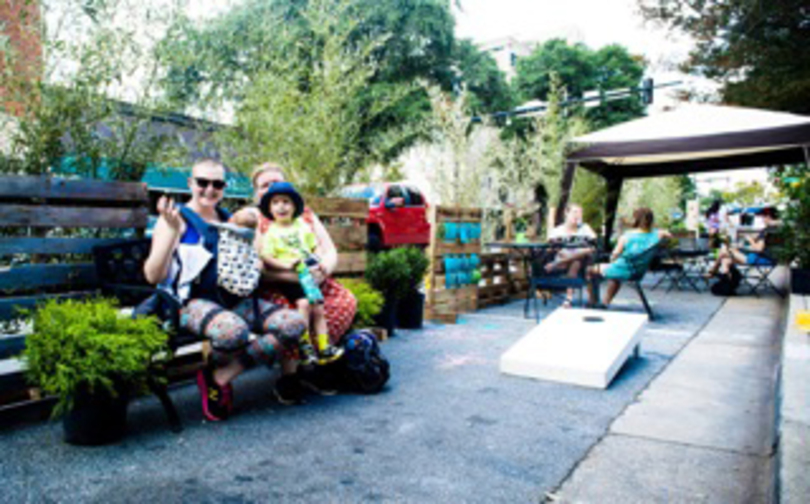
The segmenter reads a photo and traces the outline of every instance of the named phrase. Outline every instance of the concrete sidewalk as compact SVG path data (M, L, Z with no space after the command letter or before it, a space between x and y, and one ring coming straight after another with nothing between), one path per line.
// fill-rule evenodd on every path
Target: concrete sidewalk
M774 489L773 449L775 440L775 402L784 304L779 298L730 298L680 354L612 424L607 434L578 465L552 497L564 502L630 503L669 502L712 502L725 503L773 501Z

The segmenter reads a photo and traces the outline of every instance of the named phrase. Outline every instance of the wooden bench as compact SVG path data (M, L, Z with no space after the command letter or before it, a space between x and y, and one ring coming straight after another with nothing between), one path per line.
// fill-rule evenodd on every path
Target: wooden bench
M0 321L6 330L0 332L0 424L6 414L18 418L41 418L47 415L54 401L26 383L21 362L17 357L25 346L25 334L31 329L18 310L34 308L39 302L54 298L85 298L101 294L118 298L122 307L133 307L157 291L143 277L143 263L148 255L151 240L145 238L149 202L146 186L141 183L70 180L42 177L0 177ZM336 275L355 276L365 273L365 257L367 204L363 201L319 198L309 198L308 203L323 220L339 251L339 265ZM164 371L170 382L189 378L205 363L209 350L199 337L178 331L169 341L175 355ZM164 387L153 384L152 390L162 402L173 431L181 430L180 421Z
M19 310L32 308L49 299L84 298L99 294L100 286L92 256L93 247L124 242L144 235L148 217L148 203L147 190L144 184L20 176L2 176L0 180L0 328L0 418L13 409L30 407L36 416L44 415L52 401L40 401L42 395L26 382L18 355L25 348L25 335L32 329Z

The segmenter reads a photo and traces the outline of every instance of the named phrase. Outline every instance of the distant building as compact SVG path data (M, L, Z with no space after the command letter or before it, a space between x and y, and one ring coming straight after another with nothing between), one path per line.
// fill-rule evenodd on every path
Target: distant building
M523 42L519 41L513 37L506 37L480 44L479 48L483 51L487 52L493 56L499 68L506 76L508 82L516 75L516 68L517 62L520 58L528 56L538 47L538 43L534 42Z

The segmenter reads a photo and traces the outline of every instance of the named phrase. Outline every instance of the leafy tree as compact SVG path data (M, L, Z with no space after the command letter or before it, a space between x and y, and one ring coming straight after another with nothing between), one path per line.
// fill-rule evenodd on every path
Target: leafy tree
M43 1L38 4L43 16L35 16L27 13L2 28L8 31L13 25L21 26L42 43L44 58L26 72L0 72L0 85L7 100L2 104L9 147L0 158L0 172L32 174L57 173L67 167L69 173L87 177L98 177L104 164L113 179L140 180L148 162L158 161L168 138L152 130L152 114L163 108L156 86L161 64L148 50L148 35L138 30L138 20L150 19L153 27L165 22L173 11L135 4L124 0L112 0L90 3L77 0L56 2ZM24 54L14 47L7 47L0 55L3 69L16 68ZM67 156L75 160L72 167L63 163ZM130 105L124 106L116 97L128 99Z
M478 49L472 41L466 39L458 41L454 49L453 58L458 66L461 81L470 93L469 100L469 108L473 114L490 113L500 111L509 110L515 105L511 89L506 81L505 75L499 69L495 60L490 54Z
M266 159L274 159L290 169L292 178L307 192L328 193L333 189L352 180L368 158L360 140L365 126L398 101L411 88L376 89L374 101L367 103L357 98L368 85L376 70L373 53L384 42L385 38L349 41L355 32L357 22L351 20L349 1L311 0L301 14L306 20L311 33L305 48L290 52L287 58L274 58L266 70L256 73L242 89L243 98L236 103L235 127L223 131L219 138L225 158L231 164L245 170ZM289 41L288 47L295 47L295 41ZM381 143L386 139L376 139Z
M685 174L677 177L681 197L678 206L682 212L686 213L687 207L687 202L696 198L697 196L697 186L693 177Z
M645 18L672 30L682 32L692 37L696 44L684 65L685 69L718 81L722 84L721 91L724 102L735 104L804 113L810 112L810 51L810 7L806 0L780 0L762 1L740 0L688 0L675 2L668 0L637 0Z
M362 52L370 39L378 42L366 58L372 69L363 88L356 89L351 97L357 101L356 110L366 118L354 138L358 151L370 159L390 160L419 137L418 125L430 110L426 96L421 88L412 93L402 93L401 89L412 90L412 83L421 78L450 90L452 79L453 20L447 2L442 0L399 0L384 2L369 0L349 0L332 24L343 32L346 51ZM306 13L312 0L246 0L203 26L197 27L187 19L179 19L161 47L175 59L164 83L167 92L181 108L190 112L209 112L240 107L257 77L280 69L289 58L314 67L321 60L322 38ZM309 84L309 74L299 72L300 86L305 92ZM393 95L400 97L396 102L390 102L380 111L379 100Z
M559 200L561 178L571 139L587 132L587 122L579 115L563 113L560 103L564 93L561 80L552 72L548 100L548 109L544 115L533 118L525 136L495 140L491 151L492 185L498 189L494 192L502 196L501 203L514 207L519 214L545 215L543 203L549 208L555 208ZM594 180L587 174L579 178L579 194L587 192L586 185ZM602 210L589 206L585 213L592 217ZM546 222L536 222L539 230ZM586 206L588 201L580 201Z
M595 52L581 43L570 45L564 39L551 39L538 48L529 56L518 61L514 86L521 101L536 100L546 100L550 89L550 75L552 71L558 75L570 98L581 98L586 91L593 90L607 91L619 88L638 87L644 72L644 62L640 58L632 56L624 47L617 45L609 45ZM600 128L642 116L644 111L640 99L631 97L627 99L612 101L587 111L585 115L592 127Z

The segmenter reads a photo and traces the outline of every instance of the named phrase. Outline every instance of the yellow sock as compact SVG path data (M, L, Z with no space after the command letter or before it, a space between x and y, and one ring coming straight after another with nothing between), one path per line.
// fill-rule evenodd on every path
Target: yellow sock
M323 350L327 348L331 345L330 340L328 334L319 334L317 337L317 345L319 350Z

